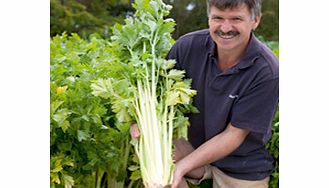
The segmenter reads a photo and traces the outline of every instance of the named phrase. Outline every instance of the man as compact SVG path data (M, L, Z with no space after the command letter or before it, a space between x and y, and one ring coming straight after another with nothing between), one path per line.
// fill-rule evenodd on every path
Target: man
M198 93L193 102L200 112L190 116L189 139L195 150L184 141L176 142L177 149L175 153L176 167L172 188L187 187L184 177L193 183L197 183L207 178L213 178L213 188L259 188L268 187L268 181L273 169L273 159L265 149L265 145L271 137L271 125L278 101L278 87L279 83L278 66L278 61L274 54L263 44L257 40L252 31L257 28L261 18L261 0L208 0L208 19L209 29L202 30L186 34L177 41L168 54L167 58L177 60L177 69L184 69L188 77L192 78L192 86Z
M278 101L279 76L278 71L278 61L274 54L263 44L256 39L252 32L259 24L261 17L261 0L208 0L208 17L209 29L193 32L181 37L169 51L167 58L177 60L176 68L185 70L188 77L192 78L192 86L198 93L193 102L201 113L190 115L190 125L188 134L190 145L187 141L179 140L175 143L176 147L175 154L176 168L172 188L178 188L188 187L184 179L196 184L207 178L213 178L213 188L263 188L268 187L268 181L273 169L273 159L265 149L265 145L271 137L271 125ZM138 137L136 126L132 126L132 137Z

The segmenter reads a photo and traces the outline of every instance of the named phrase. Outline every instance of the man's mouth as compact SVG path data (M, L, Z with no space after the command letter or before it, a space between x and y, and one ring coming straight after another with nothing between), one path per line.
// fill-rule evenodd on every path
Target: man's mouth
M232 31L226 32L226 33L222 31L219 31L215 33L220 37L224 39L230 39L240 34L238 31Z

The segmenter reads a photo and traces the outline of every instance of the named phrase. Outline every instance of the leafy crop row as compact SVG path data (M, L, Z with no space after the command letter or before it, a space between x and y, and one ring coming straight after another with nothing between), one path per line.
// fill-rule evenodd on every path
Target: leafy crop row
M81 39L78 35L74 34L71 36L64 35L52 37L50 46L51 50L50 59L51 66L50 83L51 100L50 119L50 152L51 156L50 163L51 167L50 171L51 187L71 187L74 185L80 187L100 187L105 184L109 185L123 183L127 176L127 165L130 149L127 132L129 125L116 126L113 115L108 104L99 98L92 95L90 85L92 80L98 77L102 77L106 75L109 67L105 64L112 59L108 55L107 41L99 38L95 35L91 37L89 41Z

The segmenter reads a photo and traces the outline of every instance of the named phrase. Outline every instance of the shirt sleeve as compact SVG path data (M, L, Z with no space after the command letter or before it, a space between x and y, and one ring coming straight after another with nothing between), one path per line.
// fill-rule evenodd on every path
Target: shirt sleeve
M279 78L275 78L268 80L258 84L250 89L242 96L240 96L233 107L232 112L231 124L236 127L250 130L250 131L259 133L266 134L271 130L272 122L276 109L278 103L279 93Z

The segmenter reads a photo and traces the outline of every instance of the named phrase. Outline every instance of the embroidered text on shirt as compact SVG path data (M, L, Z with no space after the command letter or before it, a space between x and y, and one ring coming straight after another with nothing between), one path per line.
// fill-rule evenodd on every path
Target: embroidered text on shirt
M229 98L233 99L236 98L240 97L237 95L231 95L230 93Z

